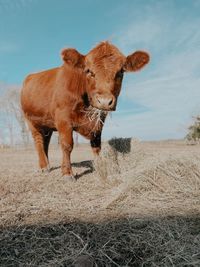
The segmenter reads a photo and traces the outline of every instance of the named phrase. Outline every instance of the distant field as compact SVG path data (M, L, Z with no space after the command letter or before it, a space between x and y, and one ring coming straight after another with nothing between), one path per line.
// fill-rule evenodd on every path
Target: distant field
M93 261L93 266L200 266L200 145L187 145L182 141L142 142L132 139L119 139L103 144L102 154L99 159L94 161L89 145L80 145L74 149L72 156L73 168L77 176L77 182L71 182L63 179L60 171L61 152L58 147L52 146L49 153L52 170L47 174L37 172L37 155L34 149L0 149L0 224L1 228L0 243L0 266L87 266L74 263L81 255L85 255Z

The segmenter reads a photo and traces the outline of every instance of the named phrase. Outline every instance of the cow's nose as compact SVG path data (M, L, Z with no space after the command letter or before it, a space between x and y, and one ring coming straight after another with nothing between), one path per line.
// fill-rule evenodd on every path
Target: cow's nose
M98 104L98 106L103 109L111 109L113 107L114 101L114 97L112 96L105 97L103 96L98 96L96 97Z

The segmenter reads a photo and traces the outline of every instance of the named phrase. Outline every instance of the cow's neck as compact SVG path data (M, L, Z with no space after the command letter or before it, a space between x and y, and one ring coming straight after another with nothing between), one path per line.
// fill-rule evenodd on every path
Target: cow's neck
M70 97L73 99L77 100L77 102L83 102L83 97L86 93L86 77L82 70L77 68L67 67L69 66L63 66L62 68L63 74L62 72L65 82L64 84L65 88L65 89L68 93L69 97Z

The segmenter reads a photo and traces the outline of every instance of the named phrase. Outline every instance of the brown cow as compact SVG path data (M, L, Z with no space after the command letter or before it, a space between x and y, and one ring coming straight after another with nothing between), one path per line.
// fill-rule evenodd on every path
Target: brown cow
M122 81L124 72L138 71L149 62L149 55L145 52L141 51L137 51L126 57L113 45L108 42L101 42L86 55L82 55L76 50L71 48L63 50L61 54L64 64L59 67L34 74L28 75L24 82L21 94L21 103L24 114L34 139L39 158L39 165L42 170L49 170L48 157L48 148L51 136L53 131L58 131L63 154L62 169L62 174L67 177L74 178L71 166L70 156L73 146L73 131L76 131L85 137L90 141L94 154L99 154L101 147L101 134L104 122L108 112L116 110L117 99L121 89Z

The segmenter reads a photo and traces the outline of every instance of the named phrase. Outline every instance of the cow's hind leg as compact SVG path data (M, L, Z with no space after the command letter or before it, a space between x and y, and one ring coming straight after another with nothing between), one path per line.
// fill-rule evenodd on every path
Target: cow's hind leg
M53 131L50 129L44 129L46 130L42 130L42 134L43 138L44 150L47 158L48 160L48 150L50 141Z
M36 149L38 153L39 162L39 166L42 171L42 172L47 171L49 170L48 153L48 147L50 139L52 133L48 136L44 134L44 130L38 127L36 127L31 123L29 121L29 126L33 137Z

